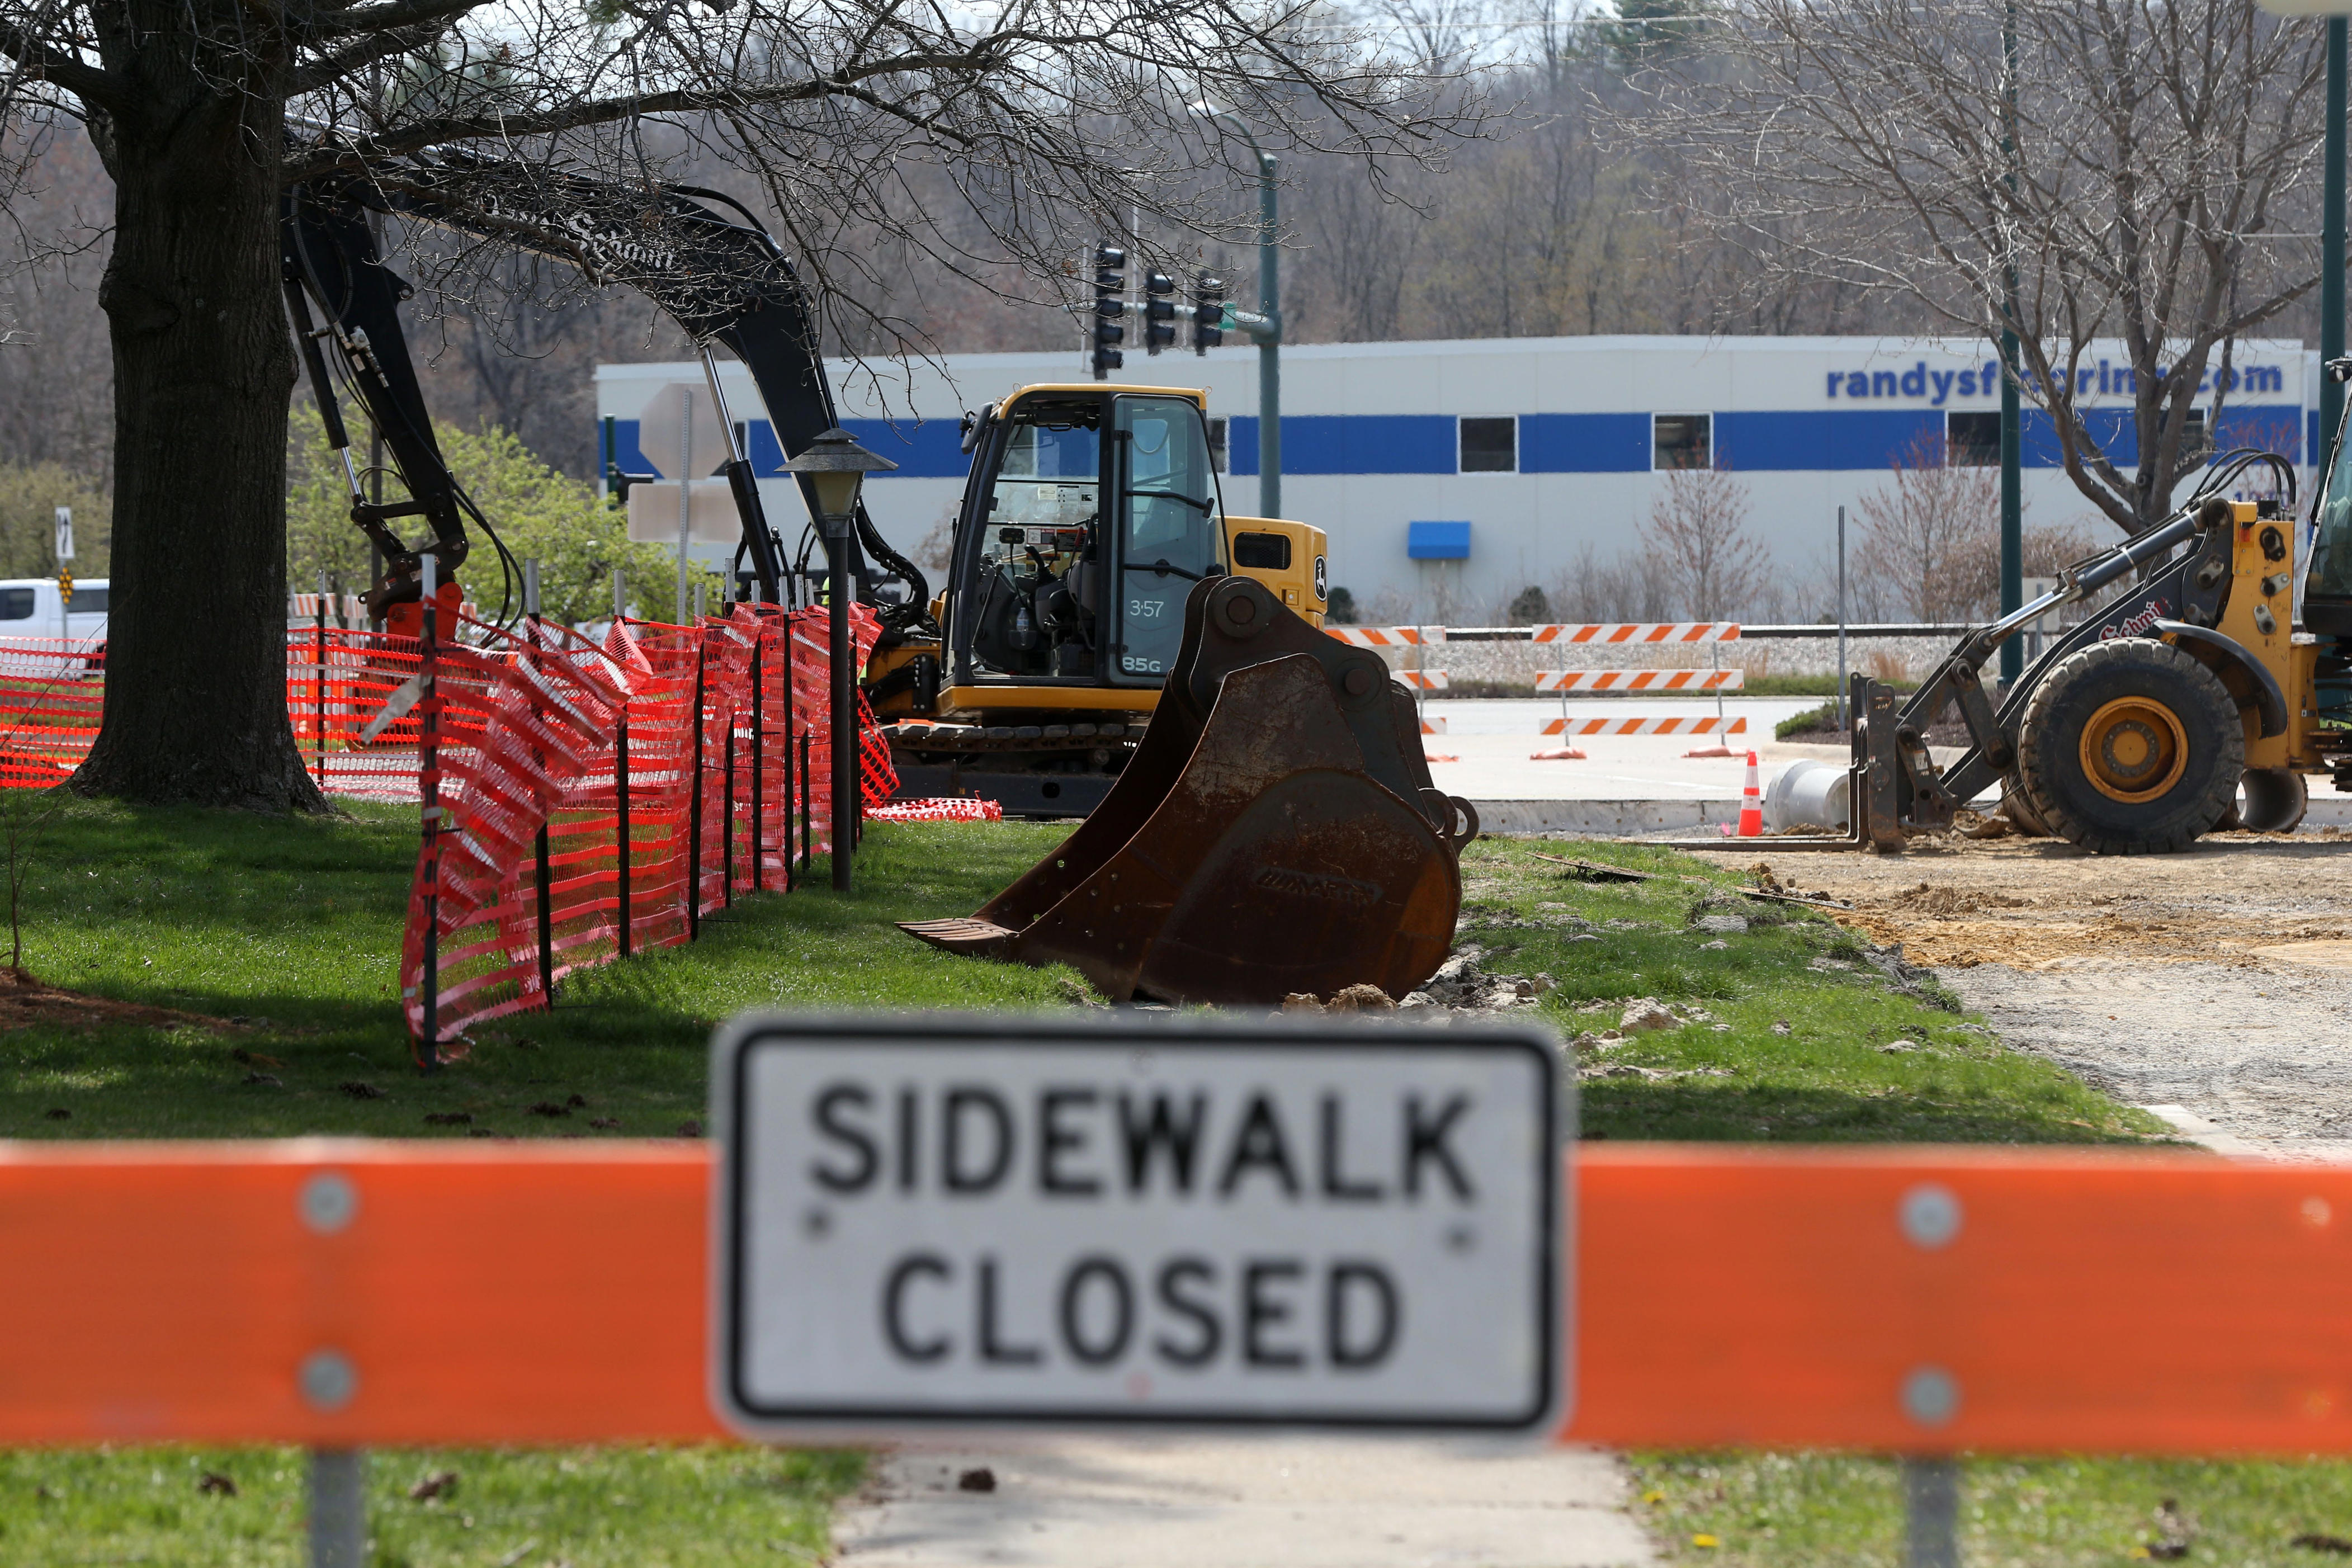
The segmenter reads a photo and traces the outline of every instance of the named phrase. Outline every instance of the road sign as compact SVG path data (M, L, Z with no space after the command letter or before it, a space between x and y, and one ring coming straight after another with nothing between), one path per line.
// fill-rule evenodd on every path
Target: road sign
M75 555L72 525L72 511L69 506L58 506L54 510L56 559L61 563L71 561Z
M715 1186L714 1396L730 1423L755 1436L939 1425L1150 1425L1549 1431L1565 1410L1560 1142L1568 1105L1557 1040L1531 1027L1420 1028L1155 1018L1125 1012L1100 1025L953 1016L845 1020L750 1016L724 1027L714 1044L713 1096L722 1168Z
M730 481L723 478L692 480L683 487L688 493L688 534L695 542L730 544L742 539L742 524ZM627 494L626 535L634 542L676 543L681 510L677 485L633 485Z
M729 458L726 437L706 389L693 383L667 383L653 395L640 413L637 448L667 480L705 477Z

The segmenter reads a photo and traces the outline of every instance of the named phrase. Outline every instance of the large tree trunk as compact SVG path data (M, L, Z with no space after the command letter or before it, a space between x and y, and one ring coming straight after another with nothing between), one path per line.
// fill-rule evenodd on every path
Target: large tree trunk
M148 105L112 116L100 139L116 186L116 228L100 300L110 320L116 422L113 548L106 699L101 733L73 782L78 790L149 803L194 803L271 811L331 809L308 774L289 729L285 697L285 448L294 363L279 288L278 231L282 105L186 75L160 84Z

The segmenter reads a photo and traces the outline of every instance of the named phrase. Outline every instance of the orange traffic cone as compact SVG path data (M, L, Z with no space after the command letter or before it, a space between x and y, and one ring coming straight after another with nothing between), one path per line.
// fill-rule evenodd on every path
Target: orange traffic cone
M1742 837L1761 837L1763 828L1758 755L1754 750L1747 752L1747 772L1736 836Z

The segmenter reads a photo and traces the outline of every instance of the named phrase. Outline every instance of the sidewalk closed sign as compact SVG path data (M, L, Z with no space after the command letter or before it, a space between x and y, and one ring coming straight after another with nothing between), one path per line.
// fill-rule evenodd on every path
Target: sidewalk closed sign
M1175 1424L1530 1431L1556 1423L1563 1403L1560 1077L1557 1043L1536 1029L1212 1023L1120 1011L1099 1024L946 1016L846 1020L748 1017L723 1028L714 1048L714 1112L723 1149L716 1213L715 1393L724 1415L747 1433L778 1436L833 1426Z

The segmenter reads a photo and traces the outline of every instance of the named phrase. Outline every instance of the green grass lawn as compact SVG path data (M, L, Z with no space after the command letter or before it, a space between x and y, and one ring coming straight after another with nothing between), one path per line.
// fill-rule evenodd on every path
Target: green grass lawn
M1961 1468L1961 1561L1972 1568L2084 1568L2167 1559L2243 1568L2312 1568L2352 1553L2352 1465L2083 1458L2028 1460L1975 1458ZM1900 1568L1900 1474L1892 1460L1809 1454L1749 1456L1633 1456L1638 1511L1672 1562L1768 1568L1799 1563L1827 1568Z
M1085 995L1074 975L955 959L904 937L893 921L969 912L1059 840L1061 828L1022 825L874 825L846 899L825 889L823 862L802 892L748 900L705 924L702 941L572 978L553 1009L478 1029L468 1058L431 1078L415 1073L393 1004L398 937L415 844L414 809L362 806L341 820L299 821L65 803L33 842L25 897L26 963L43 979L112 998L244 1021L236 1029L21 1026L0 1037L0 1137L374 1135L669 1136L703 1114L705 1044L712 1024L746 1006L1071 1008ZM1637 1071L1584 1080L1582 1120L1590 1137L1803 1141L2144 1142L2158 1127L2037 1059L2010 1052L1930 987L1900 989L1867 962L1858 941L1815 912L1738 899L1732 876L1663 848L1488 839L1465 851L1463 935L1492 973L1553 978L1538 1014L1567 1035L1613 1027L1625 998L1651 995L1710 1016L1586 1060ZM857 1483L858 1458L692 1447L378 1455L371 1509L378 1564L731 1564L814 1561L831 1499ZM299 1562L299 1456L278 1448L0 1454L0 1562L245 1564ZM2306 1530L2352 1537L2352 1468L2335 1466L1982 1463L1968 1474L1977 1563L2112 1563L2156 1535L2155 1506L2169 1495L2202 1520L2198 1561L2315 1561L2284 1542ZM1770 1564L1895 1562L1899 1521L1890 1468L1869 1460L1780 1456L1641 1457L1657 1535L1685 1557ZM1672 872L1696 881L1594 882L1539 853ZM440 1469L460 1475L454 1497L416 1502L408 1489ZM1757 923L1718 937L1695 916L1738 912ZM235 1481L234 1499L198 1489L207 1470Z
M905 937L894 921L969 912L1059 841L1060 828L1036 825L874 824L846 898L825 886L824 862L794 895L751 898L704 921L701 941L570 977L552 1012L514 1016L475 1030L467 1058L429 1078L415 1072L394 1003L398 938L415 848L414 811L366 805L343 821L291 821L78 803L64 807L37 844L26 891L26 966L52 984L246 1023L236 1029L22 1027L0 1044L0 1137L508 1134L668 1135L703 1112L704 1049L713 1024L748 1006L1068 1008L1085 993L1075 974L958 959ZM1591 1079L1582 1091L1590 1137L2029 1142L2138 1138L2158 1124L2096 1094L2042 1061L2006 1051L1956 1013L1890 988L1851 936L1814 912L1732 898L1707 910L1748 914L1759 925L1726 941L1690 924L1694 903L1727 897L1735 878L1665 849L1485 839L1465 852L1463 940L1485 949L1489 970L1555 978L1541 1016L1567 1034L1614 1026L1617 1011L1580 1006L1642 995L1700 1003L1727 1031L1689 1026L1609 1054L1609 1061L1692 1076ZM1535 858L1539 852L1674 870L1707 881L1592 882ZM559 1118L532 1112L576 1095L588 1103ZM1906 1038L1919 1048L1891 1056L1878 1047ZM426 1123L459 1112L470 1124Z
M553 1012L515 1016L477 1029L467 1059L431 1078L416 1074L394 1003L399 937L416 844L414 809L359 805L348 820L301 821L73 803L37 840L26 890L26 966L43 980L102 995L245 1022L238 1029L27 1026L0 1043L0 1137L274 1136L321 1132L409 1137L469 1130L426 1124L426 1114L470 1114L471 1130L512 1135L667 1135L703 1113L704 1052L714 1023L752 1006L1066 1006L1072 976L956 959L896 931L898 920L969 912L1060 837L1050 827L874 825L848 898L825 889L751 899L703 921L701 941L571 977ZM531 1113L577 1094L589 1103L559 1119Z
M700 1446L521 1453L466 1450L377 1452L369 1456L370 1568L541 1568L551 1563L640 1568L718 1568L721 1565L815 1563L830 1552L830 1505L864 1477L863 1455ZM293 1568L303 1562L305 1456L296 1448L175 1448L0 1453L0 1560L15 1564L134 1563L176 1568Z

